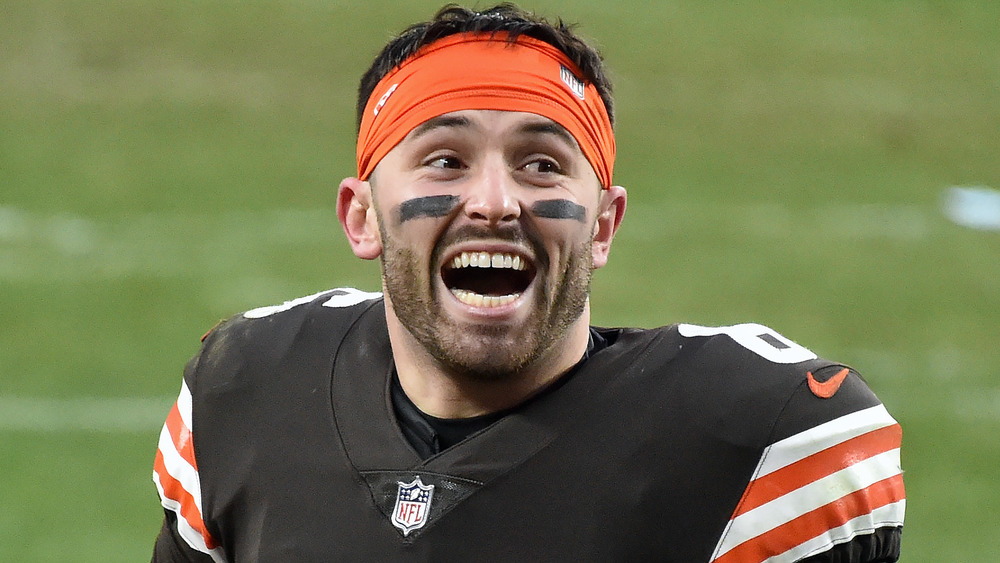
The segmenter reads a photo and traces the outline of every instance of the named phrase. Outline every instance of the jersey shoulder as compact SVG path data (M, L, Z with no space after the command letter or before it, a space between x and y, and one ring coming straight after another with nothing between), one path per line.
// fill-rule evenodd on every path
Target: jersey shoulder
M713 352L719 354L730 353L740 355L750 352L759 358L775 365L790 365L817 359L817 355L810 350L785 337L773 329L757 323L745 323L727 326L705 326L690 324L679 324L674 326L679 335L689 340L710 345Z
M367 292L351 288L337 288L287 301L281 304L255 308L220 322L203 337L201 351L188 363L185 379L192 380L211 376L214 385L221 384L248 365L268 365L285 356L292 347L302 346L309 335L322 334L326 338L337 339L336 335L344 335L363 313L381 301L381 293ZM193 388L197 381L187 381ZM321 324L322 331L315 330Z
M737 420L756 421L755 427L763 432L764 421L773 421L767 428L767 440L773 442L854 412L870 408L881 404L860 374L850 366L824 358L769 327L754 322L734 325L714 327L689 324L680 324L660 329L673 338L679 350L671 363L693 380L691 385L702 392L711 403L721 407L721 415Z
M854 368L821 357L764 325L746 324L723 327L677 325L663 330L676 332L681 351L677 355L677 362L687 367L719 408L712 432L728 442L761 447L758 462L714 552L712 563L815 560L820 561L869 561L853 557L857 553L879 553L875 560L894 561L898 556L898 538L906 505L900 460L902 430Z

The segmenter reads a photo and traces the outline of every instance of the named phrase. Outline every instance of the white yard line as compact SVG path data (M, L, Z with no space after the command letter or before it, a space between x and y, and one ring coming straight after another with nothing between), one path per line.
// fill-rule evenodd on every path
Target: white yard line
M942 348L912 355L890 350L856 349L847 351L857 367L897 419L929 419L965 422L1000 422L1000 389L979 385L963 379L963 374L980 373L987 368L989 360L966 351ZM83 432L128 433L153 433L162 426L175 397L100 398L96 397L46 398L0 396L0 432L32 432L55 433ZM940 395L928 400L928 389Z
M717 205L706 202L667 201L630 203L625 218L632 224L644 225L639 229L623 229L621 236L635 240L655 240L672 233L684 232L695 234L707 228L705 224L711 222L710 228L759 239L818 238L825 240L886 240L904 243L921 243L934 234L945 223L938 210L930 206L914 204L869 204L847 203L827 204L800 211L774 202Z
M119 433L139 433L154 432L163 425L174 398L96 398L92 397L68 398L36 398L0 396L0 431L52 432L61 433L76 431Z
M163 278L223 274L230 277L244 270L252 273L261 256L307 246L325 248L327 252L347 252L333 208L292 208L256 211L235 211L219 214L179 213L157 213L101 220L64 213L40 213L0 204L0 280L18 283L47 282L106 281L134 275L155 275ZM719 224L719 210L713 203L668 201L629 204L629 221L644 228L622 230L624 239L656 242L679 232L695 234L708 229L761 240L815 238L827 241L887 240L903 244L922 244L947 222L934 207L912 204L833 204L797 211L775 202L727 205L725 221Z
M150 214L103 221L67 214L44 214L0 205L0 281L24 282L93 281L111 280L138 274L149 274L172 277L221 273L231 274L241 266L249 270L261 254L304 245L330 245L339 229L333 209L283 209L255 212L233 212L215 215L203 214Z

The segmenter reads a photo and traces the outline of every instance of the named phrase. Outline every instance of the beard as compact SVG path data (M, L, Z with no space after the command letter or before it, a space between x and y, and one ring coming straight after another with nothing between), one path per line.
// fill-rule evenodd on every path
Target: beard
M433 280L440 267L441 250L457 240L474 240L488 234L476 229L476 233L461 232L438 242L432 252L428 269L423 269L413 250L398 244L388 235L383 236L382 272L386 290L398 320L436 361L449 373L457 377L481 381L495 381L515 376L527 368L553 347L560 344L571 326L580 318L589 295L591 278L591 240L574 247L549 279L548 273L552 270L549 257L540 243L520 234L489 232L489 237L526 242L533 248L537 263L533 302L528 318L519 324L480 322L460 322L445 313L440 300L447 296L438 295Z

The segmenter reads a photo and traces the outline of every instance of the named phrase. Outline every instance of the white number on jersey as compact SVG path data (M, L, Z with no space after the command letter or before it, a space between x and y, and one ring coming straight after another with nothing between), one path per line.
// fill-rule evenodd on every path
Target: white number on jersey
M362 302L380 297L382 293L374 292L366 292L351 288L338 288L287 301L280 305L261 307L243 313L244 318L256 319L279 313L310 302L323 295L332 294L330 298L321 306L334 308L351 306Z
M781 335L769 327L753 323L748 323L730 326L718 327L709 327L687 324L678 325L679 334L686 337L709 336L723 334L727 335L742 346L764 358L775 363L786 364L796 363L817 358L816 354Z

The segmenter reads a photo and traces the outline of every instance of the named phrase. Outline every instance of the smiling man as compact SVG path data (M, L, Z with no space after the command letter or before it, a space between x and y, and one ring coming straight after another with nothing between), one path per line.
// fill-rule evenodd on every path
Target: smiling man
M487 110L459 110L435 117L408 133L379 163L366 182L352 177L341 183L339 214L355 253L364 258L382 257L386 315L398 376L406 395L425 413L444 418L470 417L512 407L566 372L581 359L589 340L588 294L591 271L606 262L611 239L624 211L625 191L613 185L605 190L572 135L551 119L527 112ZM505 42L487 39L474 46L510 58Z
M414 25L388 44L362 79L358 107L357 175L341 181L336 211L352 250L359 258L382 261L382 293L338 289L243 313L206 334L201 352L187 365L180 396L161 433L153 476L167 517L154 549L153 561L477 561L874 562L898 559L905 501L899 460L900 428L854 370L818 357L767 327L751 324L715 328L683 324L651 330L591 327L589 296L591 272L605 265L626 208L626 191L612 182L615 152L611 92L599 55L571 32L506 4L480 12L446 7L432 21Z

